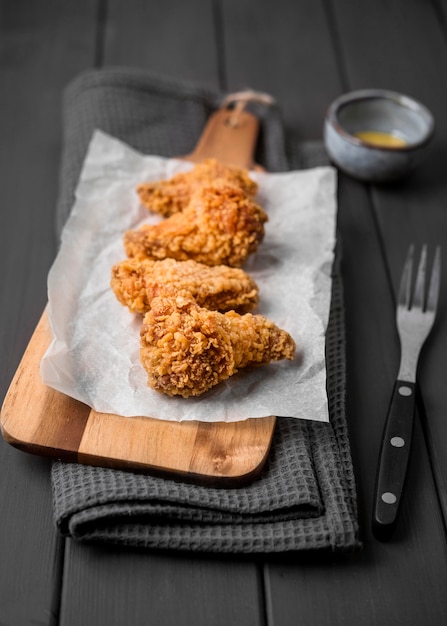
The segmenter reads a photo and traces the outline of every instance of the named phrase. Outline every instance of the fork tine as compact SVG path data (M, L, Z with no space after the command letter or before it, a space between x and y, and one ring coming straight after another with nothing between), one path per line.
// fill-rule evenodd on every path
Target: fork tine
M424 306L425 278L426 272L427 250L427 246L424 244L422 247L419 265L418 267L415 286L413 301L413 306L419 309L423 310Z
M427 311L436 312L440 288L441 260L441 247L438 245L436 248L435 253L428 295L427 302Z
M414 246L415 245L411 244L408 251L407 256L402 274L399 288L398 301L398 305L404 307L408 309L410 305L411 291L411 282L413 267Z

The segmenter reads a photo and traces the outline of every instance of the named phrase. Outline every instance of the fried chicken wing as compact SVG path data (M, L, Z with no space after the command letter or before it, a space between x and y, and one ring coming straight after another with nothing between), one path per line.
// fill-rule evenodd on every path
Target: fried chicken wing
M223 311L236 310L242 313L253 309L258 301L258 288L254 280L241 269L224 266L211 267L191 260L179 262L169 258L160 261L127 259L113 266L112 271L111 286L118 300L134 313L145 313L150 309L151 303L154 297L183 295L191 297L201 306L208 309Z
M225 313L204 309L191 299L182 297L172 298L157 297L153 299L150 311L146 313L141 331L141 360L148 376L148 385L158 391L171 396L179 395L185 397L198 396L233 375L241 368L251 365L267 364L271 361L294 358L296 346L292 337L263 316L250 314L240 315L233 311Z
M188 206L181 212L175 214L156 225L144 225L138 230L127 231L124 236L124 244L127 255L132 258L162 259L167 257L182 260L192 259L207 265L228 265L234 267L240 267L251 253L256 251L264 236L264 224L268 218L264 210L257 204L241 189L222 181L217 182L200 188L195 191Z
M192 195L198 188L211 183L218 179L222 179L231 184L241 188L248 195L253 197L256 193L258 188L257 183L250 178L246 170L226 166L213 159L208 159L196 165L191 171L179 173L170 179L141 184L137 187L137 192L143 205L150 210L166 217L183 210L188 205Z

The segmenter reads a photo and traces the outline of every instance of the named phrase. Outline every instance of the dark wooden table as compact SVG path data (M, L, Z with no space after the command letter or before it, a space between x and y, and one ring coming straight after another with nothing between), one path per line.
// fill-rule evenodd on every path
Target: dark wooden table
M0 625L9 626L30 624L93 625L223 625L266 626L378 625L435 626L447 623L447 552L446 548L447 480L447 268L444 272L439 321L427 345L420 367L420 395L409 481L400 522L393 541L379 544L370 533L371 501L382 426L398 365L399 349L394 323L394 295L408 243L447 244L447 3L442 0L213 0L80 0L76 2L0 0L0 164L1 190L0 229L1 305L0 382L2 399L46 302L46 276L56 253L54 220L61 142L61 96L64 86L83 69L112 65L136 66L230 91L248 87L272 93L281 105L287 126L304 140L320 139L326 105L342 92L365 87L379 87L401 91L422 100L434 113L438 131L428 161L407 182L387 187L363 185L341 174L339 180L339 225L344 247L343 270L347 316L348 398L349 429L358 488L363 551L337 556L317 553L248 557L221 557L88 546L60 538L53 524L48 459L23 454L0 440Z

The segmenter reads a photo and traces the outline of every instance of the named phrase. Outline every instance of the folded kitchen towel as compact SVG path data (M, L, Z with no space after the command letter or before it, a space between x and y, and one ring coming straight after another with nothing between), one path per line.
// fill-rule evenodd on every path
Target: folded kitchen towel
M345 347L342 282L336 262L333 274L331 309L326 339L327 382L330 422L324 423L279 417L270 454L260 478L251 484L238 488L213 488L131 472L55 461L52 468L55 520L61 532L76 539L153 548L222 552L277 552L308 549L350 550L359 548L355 484L351 460L345 411ZM84 73L72 82L66 90L64 108L64 137L60 193L57 215L57 229L60 233L73 203L75 188L92 133L97 127L145 153L171 157L192 152L210 114L217 108L225 95L197 85L154 76L142 70L122 68L108 68ZM258 105L249 105L262 121L256 160L269 171L282 171L328 164L320 142L301 144L285 133L277 106Z

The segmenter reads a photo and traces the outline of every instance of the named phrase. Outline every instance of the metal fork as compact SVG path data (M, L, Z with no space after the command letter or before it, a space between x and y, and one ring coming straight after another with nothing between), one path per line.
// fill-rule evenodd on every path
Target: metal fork
M400 367L394 387L384 429L376 479L372 530L377 539L386 540L390 538L394 530L402 498L411 445L414 415L417 365L421 349L432 328L435 319L439 294L441 266L441 248L436 247L427 298L425 297L426 287L427 245L422 247L413 296L411 292L413 268L414 246L411 244L401 278L396 315L396 319L401 348Z

